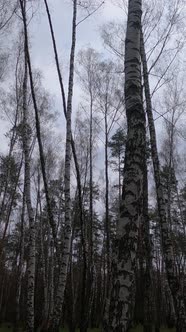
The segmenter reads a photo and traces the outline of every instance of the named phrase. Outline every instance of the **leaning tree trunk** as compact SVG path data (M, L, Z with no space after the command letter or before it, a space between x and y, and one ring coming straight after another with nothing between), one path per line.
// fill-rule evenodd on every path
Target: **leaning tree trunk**
M82 194L81 177L80 172L77 155L76 153L75 144L72 135L71 136L71 142L72 152L74 160L76 172L77 179L78 193L79 208L80 212L81 234L81 239L83 255L83 269L82 286L82 290L81 294L82 300L85 299L86 293L86 286L87 264L87 259L86 255L87 253L86 247L86 243L84 231L84 222L83 209ZM44 0L47 15L49 24L52 41L55 58L56 67L60 86L63 106L65 118L67 119L67 110L65 92L64 88L62 75L61 73L59 60L57 48L53 26L49 8L47 0ZM76 25L74 20L74 26L73 28L74 32L74 36L75 38L76 30ZM82 307L82 311L81 316L84 317L84 310ZM73 47L75 51L75 44ZM74 3L74 6L76 6L76 3Z
M156 188L158 209L160 222L160 226L161 238L163 257L165 262L166 272L169 284L173 297L177 321L177 332L182 332L186 331L186 318L184 300L177 274L174 262L173 248L169 231L169 227L166 215L166 206L164 198L163 187L161 182L160 171L160 166L157 147L155 125L154 125L152 109L149 81L148 73L147 62L145 51L145 47L143 37L143 33L141 33L141 55L143 66L143 72L145 93L146 103L146 108L149 126L150 136L151 150L153 163L154 173Z
M35 279L35 223L34 212L32 207L31 192L31 180L30 157L30 127L28 123L28 119L27 96L27 89L28 73L27 68L26 49L25 52L25 69L23 87L23 133L22 137L23 141L23 147L25 163L25 197L26 201L29 220L29 252L27 270L28 281L27 286L27 327L26 332L34 332L34 301Z
M85 236L84 231L84 222L83 209L82 194L81 177L79 165L74 141L74 140L71 134L71 144L73 157L76 171L77 182L78 192L78 197L80 214L81 230L81 239L83 255L83 271L82 292L82 297L84 300L85 296L86 281L87 267L86 246ZM47 0L44 0L47 15L50 29L51 36L53 47L55 58L56 67L59 81L61 93L63 108L65 117L67 120L67 112L66 99L62 76L60 66L59 58L57 48L54 31L52 21L48 4ZM73 34L76 39L76 19L75 17L74 23L74 27L73 28L74 32ZM75 49L75 44L74 47L74 51Z
M23 22L24 31L25 43L25 56L28 67L29 78L33 105L35 113L35 118L36 130L40 156L41 168L42 173L45 192L49 221L52 231L54 242L56 249L56 254L59 262L59 253L57 239L57 232L55 223L53 217L51 206L50 198L48 189L48 185L46 173L45 162L43 147L41 137L40 123L39 114L36 97L34 83L32 71L32 67L29 49L28 39L27 20L26 9L25 11L26 5L26 1L28 0L19 0Z
M44 188L47 206L47 211L51 228L57 255L59 261L59 254L57 238L57 231L55 222L53 216L49 191L47 178L45 161L43 145L42 141L41 134L40 122L39 113L36 96L33 76L31 59L29 49L28 31L27 24L27 17L26 12L24 9L27 0L19 0L22 16L24 29L25 41L25 51L28 67L30 84L32 100L35 113L35 120L37 139L38 143L40 160L42 176L43 178Z
M24 183L23 199L23 203L22 201L23 207L22 205L21 221L21 225L20 244L20 252L19 263L17 271L18 276L17 279L16 299L16 309L15 307L16 313L16 317L15 321L14 332L18 331L18 325L20 321L20 308L21 302L20 304L21 296L21 292L22 282L23 272L24 254L25 235L25 209L26 205L25 190L25 185Z
M78 160L74 141L72 135L71 136L71 144L73 157L76 171L78 194L79 209L81 229L81 240L83 256L83 270L81 298L83 303L85 302L84 300L86 295L86 291L87 261L87 255L86 244L84 228L83 204L82 199L82 193L81 178ZM60 86L62 101L65 118L67 119L67 110L65 92L64 88L62 75L61 73L59 60L57 48L52 21L48 4L47 0L44 0L47 15L49 24L52 41L55 58L56 67ZM73 34L75 38L76 30L77 25L76 27L75 20L73 26L74 33ZM81 315L83 318L84 316L84 309L82 306ZM75 44L73 47L75 51ZM75 2L74 7L76 4Z
M59 279L57 292L56 303L55 303L53 320L51 330L53 332L57 332L59 329L60 320L62 315L62 308L64 300L64 295L66 284L67 275L70 252L71 240L71 210L70 187L70 183L71 161L71 140L72 136L71 129L72 100L73 94L74 67L75 50L76 40L76 30L77 8L77 0L74 0L73 5L73 12L72 35L72 42L70 58L69 82L68 91L68 96L66 116L66 140L65 163L65 222L64 233L63 254L60 269Z
M126 332L129 328L133 313L133 294L136 263L136 253L138 241L138 236L139 222L142 216L143 173L145 148L145 118L142 99L141 66L140 51L140 32L141 26L142 4L141 0L129 0L127 31L125 46L125 102L128 128L124 172L122 199L120 210L120 217L118 221L117 228L112 267L113 279L113 287L111 296L110 313L110 322L109 331L115 332L117 331Z

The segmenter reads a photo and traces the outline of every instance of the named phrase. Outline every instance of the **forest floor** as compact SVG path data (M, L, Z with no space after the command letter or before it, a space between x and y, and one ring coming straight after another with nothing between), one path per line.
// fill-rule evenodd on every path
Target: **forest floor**
M0 326L0 332L12 332L13 330L11 324L5 324ZM143 328L141 326L137 326L137 327L131 329L131 332L143 332ZM161 332L175 332L175 329L173 329L161 328ZM97 329L89 329L88 332L101 332L101 330ZM68 332L68 329L61 329L61 332ZM79 332L79 330L76 331ZM21 332L21 328L20 331Z

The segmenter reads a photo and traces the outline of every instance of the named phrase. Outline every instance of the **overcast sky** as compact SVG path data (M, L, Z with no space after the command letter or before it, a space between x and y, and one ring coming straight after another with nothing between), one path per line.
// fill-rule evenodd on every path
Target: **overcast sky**
M32 22L32 45L33 49L32 52L34 65L42 70L44 75L46 88L59 97L60 94L58 80L56 74L53 51L51 42L47 17L43 8L42 13ZM93 15L78 26L77 33L76 55L80 49L84 47L90 46L99 51L104 52L103 44L100 35L100 27L105 23L113 19L117 21L121 20L123 14L120 8L113 4L111 0L106 0L104 5ZM54 28L59 54L61 64L63 71L64 79L66 80L68 73L68 62L71 43L72 4L70 0L49 0L48 2L51 12ZM85 17L86 13L79 10L78 21ZM75 86L74 92L75 102L77 97L77 91ZM102 2L101 0L97 0L98 4Z
M63 114L59 84L56 69L48 22L44 7L39 10L37 14L30 24L30 33L32 49L31 54L33 66L41 71L43 75L43 83L45 88L54 96L56 110ZM78 26L77 33L76 55L80 49L88 47L94 48L98 51L107 54L100 36L100 29L103 24L112 20L116 20L118 22L122 19L124 14L120 8L113 4L111 0L106 0L104 5L93 15ZM68 79L69 56L71 44L72 9L71 0L48 0L52 18L58 50L64 80L66 84ZM103 182L102 186L104 190L104 179L103 172L99 172L104 166L104 147L102 142L98 138L99 151L97 155L96 166L94 174L94 178L97 182L99 178L99 186ZM82 93L78 84L75 84L74 88L73 109L73 117L74 119L80 97ZM64 133L65 124L64 117L60 115L57 125L57 130ZM88 14L79 10L77 22ZM102 203L96 205L99 212L102 210ZM112 181L116 181L116 174L113 174ZM61 145L59 149L64 149ZM101 3L101 1L96 2Z
M61 102L61 97L54 58L48 23L44 8L43 8L42 13L34 19L31 26L32 46L32 59L34 66L43 72L45 88L51 92L55 97L56 109L62 113ZM112 20L116 20L118 22L122 19L124 14L118 6L114 5L111 0L107 0L103 6L93 15L78 26L77 35L77 40L76 55L79 50L88 46L95 48L98 51L106 53L100 35L100 28L103 24ZM50 0L48 2L51 12L61 65L65 82L67 82L68 77L69 55L71 43L72 4L70 0ZM81 92L80 87L76 83L74 87L73 110L73 114L75 115L80 98ZM101 141L98 139L99 150L97 167L101 169L104 165L104 156L103 151L104 147ZM64 117L59 117L58 130L62 132L65 125ZM88 14L79 10L77 22ZM96 2L100 3L103 1L98 1Z
M40 5L39 9L29 25L29 35L31 42L31 58L33 67L40 70L43 76L43 87L53 95L55 101L54 110L57 110L61 115L56 126L56 130L64 135L65 121L64 121L59 84L57 76L55 63L47 16L45 12L44 1L40 0ZM125 20L125 13L118 6L114 4L114 0L105 0L104 5L93 15L78 26L77 33L77 40L76 55L79 50L88 46L93 48L109 56L108 51L104 49L103 43L100 36L100 29L103 24L114 20L118 23ZM48 0L50 10L53 23L58 50L64 81L66 84L68 80L69 57L71 42L72 10L72 0ZM1 151L5 152L7 148L7 141L4 135L7 131L7 125L1 121L0 129ZM73 111L74 119L80 97L82 93L78 84L74 85ZM99 142L98 167L103 168L104 155L103 152L103 144ZM155 122L159 139L162 129L162 120L161 118ZM87 13L80 11L78 13L78 22L85 17ZM102 1L100 0L96 0L99 5ZM102 177L102 181L104 181L103 176Z
M61 114L63 114L59 84L56 69L47 16L45 10L44 1L40 0L40 5L29 25L29 35L31 42L31 59L34 68L40 70L42 74L44 88L50 92L54 96L55 104L54 108ZM71 42L72 12L72 0L48 0L48 4L50 9L57 45L64 82L67 83L68 77L69 57ZM117 22L123 18L123 12L118 6L114 5L112 0L106 0L104 4L100 9L78 26L77 33L76 55L82 47L92 47L101 52L105 52L100 35L100 28L103 24L112 20L116 20ZM7 148L6 141L4 135L7 131L9 125L5 122L1 122L0 131L1 151L5 152ZM73 109L73 114L77 113L76 112L81 92L77 83L74 88ZM65 122L63 116L59 118L57 126L59 131L62 131L65 126ZM77 22L85 17L88 14L79 9ZM98 5L103 2L100 0L96 0ZM12 39L10 37L10 44L12 43ZM31 10L28 11L31 15ZM11 81L11 74L10 76L10 83ZM7 46L11 48L11 45Z

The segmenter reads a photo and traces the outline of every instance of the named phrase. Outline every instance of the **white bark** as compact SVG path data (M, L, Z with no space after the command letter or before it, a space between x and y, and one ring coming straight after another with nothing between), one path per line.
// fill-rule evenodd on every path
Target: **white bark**
M25 235L25 210L26 204L25 193L25 189L24 187L23 198L23 202L21 218L21 228L20 243L20 247L18 271L17 289L16 292L16 320L15 329L16 331L20 318L20 305L21 291L22 283L23 271L24 253Z
M71 121L72 107L73 91L74 69L75 48L76 42L76 29L77 7L77 0L74 0L73 5L73 12L72 35L72 42L70 60L69 78L68 97L67 103L66 122L66 140L65 163L65 218L64 237L63 252L60 269L56 301L54 310L54 314L52 326L52 331L57 332L59 328L60 321L62 313L62 308L64 300L64 293L65 291L69 260L71 243L71 201L70 192L71 158L71 140L72 136L71 129Z
M150 136L151 149L154 172L155 181L156 187L157 200L159 216L160 223L161 241L163 256L165 263L166 272L169 285L173 297L176 314L177 324L177 332L184 332L186 329L186 316L184 300L179 279L177 273L174 261L174 257L173 248L172 242L169 230L169 226L166 214L166 206L164 196L163 188L160 175L160 165L157 146L156 133L153 117L151 98L149 82L146 56L144 43L143 39L143 35L141 33L141 53L143 65L143 70L145 93L147 114L149 126Z
M120 210L120 219L118 220L117 231L112 268L113 278L113 286L111 298L110 313L110 331L115 332L119 331L124 332L128 331L133 312L133 302L134 278L136 263L136 254L138 239L138 234L139 222L142 215L143 172L145 149L145 119L142 98L141 69L140 46L140 34L142 7L141 1L137 0L129 0L128 16L127 31L125 45L126 45L125 54L125 100L128 128L124 172L122 200Z
M27 64L26 55L25 57L25 70L23 88L23 146L25 162L25 194L28 214L29 220L29 253L27 269L28 280L27 287L27 332L34 332L34 301L35 279L35 223L34 212L32 207L31 192L31 182L30 159L30 128L28 122L28 118L27 95L27 83L28 77Z

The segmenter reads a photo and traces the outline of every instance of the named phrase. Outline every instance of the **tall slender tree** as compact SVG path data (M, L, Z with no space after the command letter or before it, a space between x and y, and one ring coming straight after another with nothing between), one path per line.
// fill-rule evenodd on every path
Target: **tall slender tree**
M28 107L27 102L28 94L27 96L28 82L28 72L26 50L26 40L25 43L25 60L24 69L23 92L23 146L25 162L25 195L29 220L30 235L29 242L29 252L27 272L28 277L27 296L27 332L34 332L34 326L35 322L34 317L34 309L35 275L35 236L36 238L35 229L35 221L31 195L31 180L30 157L30 127L28 121ZM26 11L26 1L23 6L24 13Z
M132 317L133 309L134 276L136 264L136 254L138 239L138 234L139 222L142 216L142 211L143 175L145 144L145 120L142 97L141 69L140 46L141 21L142 9L142 1L136 0L129 0L127 30L125 44L125 102L128 128L125 158L123 187L121 207L120 208L120 217L118 221L116 239L114 245L114 250L112 267L113 279L113 285L110 309L110 324L109 329L113 332L120 331L124 332L128 331Z
M149 126L151 148L152 158L153 164L156 189L158 208L159 215L160 221L160 225L162 248L163 256L165 263L166 271L169 284L172 294L174 302L176 314L177 324L177 332L181 332L185 331L186 327L186 316L184 298L182 292L181 285L178 278L174 262L174 255L172 242L169 230L169 224L167 219L166 210L166 206L163 189L160 173L160 165L157 146L156 134L154 122L153 118L152 105L150 91L149 79L148 72L145 48L143 37L143 33L141 31L141 53L143 68L144 85L145 91L146 104L146 108Z
M77 4L77 0L73 0L73 9L72 32L72 40L70 58L69 78L68 93L67 105L66 116L66 140L65 163L65 224L64 235L63 254L60 269L58 287L57 294L57 298L54 310L54 314L52 326L52 332L56 332L59 330L59 326L62 312L62 307L64 300L64 295L66 283L68 269L68 265L70 253L71 241L71 202L70 189L71 181L70 183L71 175L71 143L72 133L71 128L72 106L73 93L74 73L74 61L75 57L76 37Z

